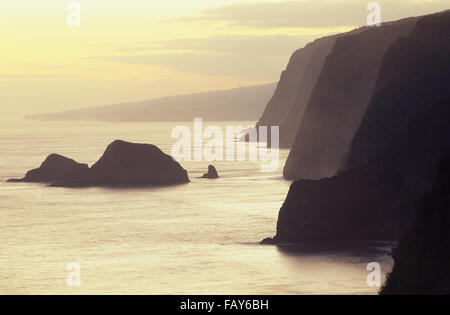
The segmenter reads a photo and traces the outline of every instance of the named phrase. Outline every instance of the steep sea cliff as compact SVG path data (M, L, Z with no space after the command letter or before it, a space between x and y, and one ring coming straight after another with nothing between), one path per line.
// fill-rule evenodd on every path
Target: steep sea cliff
M441 43L449 36L450 28L442 28L450 19L450 11L421 18L409 37L399 39L384 57L379 77L388 78L390 73L395 73L387 88L377 90L376 99L389 88L391 115L384 117L383 121L391 122L403 121L385 140L385 145L380 147L379 153L362 165L342 172L335 176L318 180L300 180L293 183L279 214L275 243L298 242L309 240L324 240L399 239L406 230L413 216L413 207L419 195L430 188L436 176L436 169L438 162L450 149L450 89L446 88L450 79L448 65L443 57L450 54L449 46ZM420 90L412 92L406 88L395 88L401 81L410 82L414 81L412 88ZM423 93L429 95L429 102L424 101L425 97L414 99L409 94L420 93L421 88ZM408 46L408 54L397 54L394 52L402 51L406 42ZM363 121L371 120L372 111L368 111ZM409 100L407 108L398 100ZM430 69L432 69L434 79L430 85ZM403 112L408 119L398 119ZM396 62L394 57L402 59ZM414 75L410 79L412 68Z

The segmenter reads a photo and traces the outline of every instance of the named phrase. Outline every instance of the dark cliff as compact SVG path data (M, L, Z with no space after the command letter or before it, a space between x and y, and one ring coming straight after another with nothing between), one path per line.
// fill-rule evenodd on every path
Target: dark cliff
M285 166L284 175L287 179L319 179L335 175L363 117L374 89L382 59L388 48L397 41L400 36L409 35L417 20L415 17L385 24L379 27L368 28L361 32L339 37L336 42L331 52L326 59L322 71L314 88L308 103L292 148Z
M365 240L398 239L402 236L408 225L412 216L411 206L420 194L430 188L435 177L437 163L450 149L450 97L432 106L418 115L409 126L400 132L386 148L387 149L369 163L360 168L349 170L333 177L319 180L302 180L294 182L280 211L277 226L277 234L274 240L277 243L317 240Z
M320 39L311 44L311 48L313 55L309 60L302 74L301 80L292 104L285 114L285 119L280 122L280 147L285 148L291 148L300 127L305 111L307 105L314 87L322 70L326 58L330 53L336 41L337 36Z
M308 240L322 240L339 239L343 240L368 239L399 239L406 230L413 215L414 205L419 195L430 189L435 179L438 161L450 150L450 89L445 88L448 84L448 59L444 58L450 51L447 39L450 29L443 20L450 18L447 11L438 14L422 17L410 35L414 40L407 38L398 39L383 61L380 77L391 78L388 74L395 73L394 77L386 81L385 89L377 89L372 99L377 99L379 92L382 96L388 89L390 98L386 101L390 109L380 120L391 122L397 122L404 112L409 117L386 138L386 142L372 158L362 165L342 172L332 177L319 180L299 180L292 185L285 202L280 211L275 242L296 242ZM408 87L396 88L403 81L410 82L412 73L409 69L415 73L411 87L418 90L413 92ZM422 91L430 94L428 103L421 96ZM370 118L374 111L367 111L365 120ZM403 99L408 99L408 106L403 103ZM401 50L402 54L392 53ZM406 42L408 49L403 50ZM411 93L417 96L411 98Z
M317 40L298 50L292 55L285 71L283 71L274 94L268 103L261 118L256 126L280 126L280 145L283 147L291 147L286 138L290 131L287 124L290 113L298 115L300 120L312 89L322 69L324 60L331 50L336 40L336 36L329 36ZM298 127L294 126L296 135Z
M256 126L280 126L280 141L279 143L281 148L291 148L297 134L312 92L323 68L326 57L330 54L335 44L337 38L347 35L360 33L368 29L368 27L361 27L346 33L332 35L317 39L298 50L292 55L285 71L283 71L274 94L268 103L262 116Z
M384 295L407 295L450 294L450 273L449 269L450 263L450 156L447 156L440 165L436 182L431 190L423 195L418 205L414 223L393 253L394 265L392 272L387 276L387 280L380 293Z
M384 58L374 95L368 107L367 112L352 142L347 161L343 161L341 169L354 168L366 163L384 148L393 136L404 127L421 111L428 106L432 105L444 95L448 95L450 88L450 10L442 13L422 18L417 24L409 37L400 39L393 47L389 49Z

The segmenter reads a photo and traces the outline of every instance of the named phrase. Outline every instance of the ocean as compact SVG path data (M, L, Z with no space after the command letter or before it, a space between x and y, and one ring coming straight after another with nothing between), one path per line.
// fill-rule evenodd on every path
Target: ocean
M261 172L260 163L252 161L219 162L195 161L181 161L182 166L189 172L191 183L174 187L117 189L111 188L91 188L79 189L51 188L41 184L19 183L5 183L8 178L22 178L28 170L38 167L50 153L57 153L91 165L100 158L107 145L116 139L134 142L155 144L169 155L176 140L170 136L174 126L185 125L192 129L193 123L152 123L42 122L21 121L1 123L0 131L0 294L287 294L377 294L378 288L367 285L367 264L373 262L380 263L383 278L392 266L392 260L385 250L385 244L305 244L293 247L262 246L258 244L263 238L275 236L278 213L291 184L282 178L282 169L289 150L279 150L280 164L276 171L268 173ZM73 262L80 266L80 286L70 286L67 282L69 272L66 266ZM198 178L207 170L209 164L215 165L221 177L217 180L207 180ZM254 122L210 122L204 125L215 125L225 130L225 126L252 126Z

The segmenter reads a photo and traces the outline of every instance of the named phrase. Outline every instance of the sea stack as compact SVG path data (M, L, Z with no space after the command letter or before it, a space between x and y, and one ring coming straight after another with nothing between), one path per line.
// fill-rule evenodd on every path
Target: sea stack
M23 182L46 183L51 183L59 181L63 181L84 178L89 172L89 168L87 164L81 164L69 158L56 154L51 154L44 161L39 168L31 170L21 179L11 179L7 182Z
M99 185L115 186L118 185L135 186L180 184L189 182L187 171L183 169L179 163L175 161L172 157L162 152L158 147L148 144L138 144L117 140L108 146L102 157L90 168L95 182Z
M207 179L215 179L219 178L219 177L218 173L216 169L213 165L209 165L208 168L208 172L203 175L202 178Z
M162 152L158 147L148 144L138 144L117 140L108 146L102 157L90 168L84 164L80 164L67 158L54 154L48 157L39 169L28 172L25 178L21 180L9 180L15 182L39 182L50 183L50 186L57 187L127 186L159 186L181 184L189 182L188 174L186 170L170 156Z

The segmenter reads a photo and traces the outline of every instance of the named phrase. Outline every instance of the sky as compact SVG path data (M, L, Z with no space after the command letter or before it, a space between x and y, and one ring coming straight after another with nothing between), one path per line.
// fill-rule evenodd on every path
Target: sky
M368 0L300 0L296 1L236 0L45 0L2 0L0 4L0 120L17 118L27 114L58 111L166 96L261 84L277 81L292 52L318 37L350 30L366 24ZM426 14L450 8L450 0L380 0L382 22L410 16ZM80 26L69 26L67 4L77 2L81 10Z

